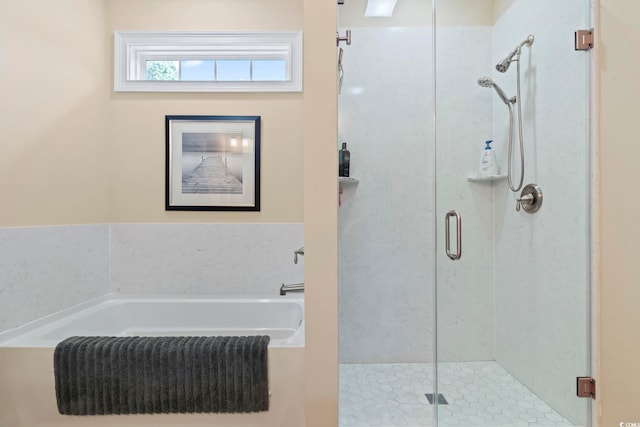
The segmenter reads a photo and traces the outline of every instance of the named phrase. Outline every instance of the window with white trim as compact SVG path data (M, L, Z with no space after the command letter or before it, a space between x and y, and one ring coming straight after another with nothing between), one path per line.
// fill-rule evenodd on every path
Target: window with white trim
M298 31L274 32L171 32L117 31L115 35L115 91L157 92L302 92L302 33Z

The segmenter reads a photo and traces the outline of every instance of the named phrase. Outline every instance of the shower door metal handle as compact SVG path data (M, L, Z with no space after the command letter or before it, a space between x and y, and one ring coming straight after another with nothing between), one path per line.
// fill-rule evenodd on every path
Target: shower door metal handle
M445 243L446 253L448 257L452 260L460 260L462 253L462 225L461 216L456 210L451 210L446 214L445 219ZM452 254L451 250L450 225L450 218L454 216L456 223L456 252Z

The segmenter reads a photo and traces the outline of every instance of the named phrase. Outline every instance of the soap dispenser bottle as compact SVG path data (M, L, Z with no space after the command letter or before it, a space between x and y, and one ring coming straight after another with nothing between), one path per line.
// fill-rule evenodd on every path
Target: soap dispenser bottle
M482 152L479 169L478 173L480 177L486 177L498 175L498 170L495 157L495 153L490 144L494 141L492 140L485 141L486 146Z
M339 176L344 177L349 177L350 169L350 152L347 148L347 142L342 142L342 148L339 152Z

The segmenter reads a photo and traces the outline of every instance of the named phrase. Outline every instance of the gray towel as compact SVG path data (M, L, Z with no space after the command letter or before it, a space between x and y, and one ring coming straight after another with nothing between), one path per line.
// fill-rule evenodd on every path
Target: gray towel
M267 411L269 403L267 354L268 336L239 337L70 337L57 345L54 354L55 389L58 409L61 414L72 415L145 414L158 413L242 413Z

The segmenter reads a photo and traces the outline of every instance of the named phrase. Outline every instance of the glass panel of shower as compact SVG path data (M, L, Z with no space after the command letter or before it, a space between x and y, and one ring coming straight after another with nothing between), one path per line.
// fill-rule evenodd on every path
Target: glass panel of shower
M589 52L574 51L573 31L589 27L589 0L434 0L435 10L436 158L435 162L437 245L437 418L438 426L586 426L590 425L590 400L576 397L576 378L590 374L590 342L589 89Z
M341 42L337 53L338 73L342 80L338 103L338 138L336 151L346 142L350 155L349 179L340 177L339 238L339 420L340 426L433 426L433 408L426 396L434 393L435 222L434 211L434 126L432 4L426 1L398 0L391 17L376 16L375 1L346 0L338 9L338 29L341 37L351 30L351 45Z

